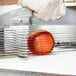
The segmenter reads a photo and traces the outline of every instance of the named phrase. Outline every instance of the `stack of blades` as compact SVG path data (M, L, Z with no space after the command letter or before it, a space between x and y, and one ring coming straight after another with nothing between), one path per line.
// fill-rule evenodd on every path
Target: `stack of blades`
M5 53L8 54L8 53L16 55L23 56L24 55L25 57L28 53L27 44L27 39L29 32L29 26L25 26L21 25L23 26L10 26L9 28L5 28L4 31L4 45Z
M3 52L4 54L4 29L1 29L0 27L0 54L1 56Z

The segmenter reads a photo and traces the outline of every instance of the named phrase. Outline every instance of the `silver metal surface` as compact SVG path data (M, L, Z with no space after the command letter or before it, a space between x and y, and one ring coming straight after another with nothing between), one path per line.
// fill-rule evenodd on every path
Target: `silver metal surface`
M21 8L23 7L16 9L6 13L4 13L1 15L0 16L0 28L6 28L4 27L14 26L25 25L29 25L31 20L30 20L32 15L32 11L31 11L27 8ZM7 7L6 9L8 9ZM5 10L4 8L3 10ZM10 10L10 9L9 8L9 10Z

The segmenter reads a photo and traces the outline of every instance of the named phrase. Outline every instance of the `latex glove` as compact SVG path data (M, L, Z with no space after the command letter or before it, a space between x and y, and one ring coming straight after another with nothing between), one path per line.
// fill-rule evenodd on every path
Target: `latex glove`
M38 18L45 20L50 20L48 19L54 20L59 18L65 15L66 13L66 9L63 3L63 0L20 0L19 3L20 4L25 7L27 7L33 10L34 12L33 11L34 16L36 16Z

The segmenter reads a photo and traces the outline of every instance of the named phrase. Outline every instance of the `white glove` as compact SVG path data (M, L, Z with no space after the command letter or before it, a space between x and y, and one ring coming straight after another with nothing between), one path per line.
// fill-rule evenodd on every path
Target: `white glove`
M19 4L20 4L25 7L27 7L33 10L34 11L36 12L32 13L38 18L45 20L50 20L48 19L54 20L60 18L60 17L65 15L66 14L66 10L64 4L63 5L63 0L19 0Z

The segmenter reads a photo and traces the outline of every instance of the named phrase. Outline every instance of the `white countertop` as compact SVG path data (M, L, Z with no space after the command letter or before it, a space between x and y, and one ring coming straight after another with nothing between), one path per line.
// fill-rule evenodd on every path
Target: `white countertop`
M36 56L28 56L28 58L21 58L17 57L5 58L0 58L0 69L7 69L14 70L24 71L39 72L44 73L48 73L52 74L50 73L59 74L74 75L76 75L76 58L75 60L76 56L76 52L74 50L73 52L69 52L55 53L51 55Z

